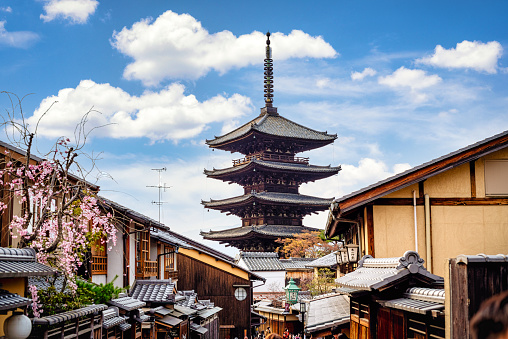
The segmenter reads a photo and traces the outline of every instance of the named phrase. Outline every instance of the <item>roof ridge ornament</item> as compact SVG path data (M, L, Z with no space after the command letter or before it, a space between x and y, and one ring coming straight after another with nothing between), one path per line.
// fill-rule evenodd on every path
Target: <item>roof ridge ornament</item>
M266 34L267 38L266 43L264 65L264 90L265 106L261 110L261 114L277 115L277 109L273 105L273 66L272 51L270 45L270 34L269 30Z

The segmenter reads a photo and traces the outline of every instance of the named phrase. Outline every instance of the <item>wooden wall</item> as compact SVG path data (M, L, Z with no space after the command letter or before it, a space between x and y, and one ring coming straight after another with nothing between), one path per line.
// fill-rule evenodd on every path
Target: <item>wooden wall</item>
M470 338L469 321L478 310L482 302L490 297L508 289L508 262L470 262L467 264L461 262L457 262L457 259L449 259L449 275L446 287L446 307L449 312L449 318L447 322L447 338Z
M177 263L178 271L178 288L180 291L187 290L194 290L198 295L198 299L209 299L223 309L219 314L219 319L220 325L234 325L230 332L230 338L244 338L244 330L247 330L247 336L251 338L251 330L250 326L251 314L252 292L250 288L244 288L247 292L247 298L242 301L238 301L234 296L235 288L233 285L250 285L250 281L241 278L210 265L194 259L181 253L178 253Z

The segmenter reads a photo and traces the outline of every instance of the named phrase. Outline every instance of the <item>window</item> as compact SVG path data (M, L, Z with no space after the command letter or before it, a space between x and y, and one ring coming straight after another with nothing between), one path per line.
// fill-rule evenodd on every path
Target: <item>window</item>
M485 160L485 190L486 196L508 196L508 160Z
M237 287L234 293L235 297L237 300L242 301L246 299L247 295L247 293L245 289L241 287L238 288Z

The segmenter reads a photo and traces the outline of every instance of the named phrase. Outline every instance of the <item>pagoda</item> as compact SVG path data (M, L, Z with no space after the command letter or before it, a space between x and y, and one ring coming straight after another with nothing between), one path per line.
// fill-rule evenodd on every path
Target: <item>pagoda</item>
M336 174L340 171L339 167L309 165L309 158L295 156L299 153L332 144L338 135L316 131L291 121L278 114L277 108L273 106L273 61L271 57L270 33L267 33L266 59L264 61L264 90L265 104L259 116L238 128L224 135L205 141L210 148L242 153L244 158L233 160L232 167L204 171L207 177L241 185L244 189L243 195L221 200L201 201L205 208L239 216L243 222L240 227L219 231L200 232L205 239L212 240L235 247L245 252L256 251L273 251L282 244L274 242L280 238L292 237L299 233L319 230L314 228L304 226L302 222L305 216L328 209L333 199L328 199L298 194L301 184L325 178Z

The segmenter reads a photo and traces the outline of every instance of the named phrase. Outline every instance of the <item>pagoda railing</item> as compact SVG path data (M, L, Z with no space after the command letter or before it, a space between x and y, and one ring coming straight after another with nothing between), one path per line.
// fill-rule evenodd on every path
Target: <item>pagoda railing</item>
M285 155L273 154L255 154L257 155L252 155L244 157L245 158L237 159L233 160L233 166L237 166L242 165L249 162L253 160L262 160L275 161L293 163L305 164L309 164L309 157L298 157Z

